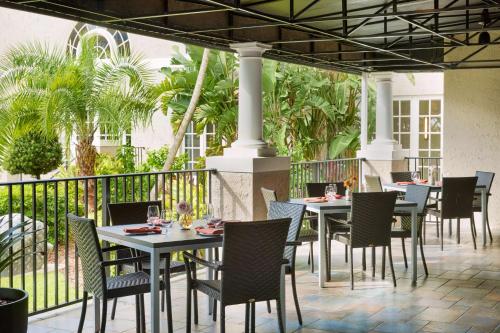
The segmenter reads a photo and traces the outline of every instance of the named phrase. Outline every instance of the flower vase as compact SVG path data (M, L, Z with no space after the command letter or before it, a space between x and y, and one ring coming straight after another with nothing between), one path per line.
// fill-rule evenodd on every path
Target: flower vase
M345 193L345 200L349 200L347 201L351 200L351 192L349 188L346 188Z
M191 229L192 224L193 222L192 215L190 214L181 214L179 218L179 222L182 229L185 230Z

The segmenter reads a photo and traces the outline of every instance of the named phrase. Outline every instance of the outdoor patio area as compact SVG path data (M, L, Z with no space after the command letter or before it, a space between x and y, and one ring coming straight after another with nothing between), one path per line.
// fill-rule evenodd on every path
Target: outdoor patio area
M468 229L462 230L464 240L461 245L456 245L455 234L450 239L446 234L444 252L440 250L433 225L429 224L427 228L427 242L425 247L429 276L425 279L420 261L418 283L416 288L411 287L409 270L405 270L399 241L394 241L393 253L398 287L392 287L390 273L383 282L380 275L380 248L377 257L377 272L375 278L371 278L371 264L368 255L366 272L361 272L361 250L355 251L355 290L351 291L349 285L349 266L344 261L344 249L340 243L334 242L332 282L327 283L327 288L319 289L317 273L311 274L307 265L308 246L303 246L298 249L297 272L297 285L304 324L301 328L297 322L289 281L287 276L287 332L448 332L453 333L500 332L500 240L498 230L491 230L496 237L492 244L474 251ZM75 332L77 328L81 305L79 304L30 318L29 333L52 333ZM183 274L172 280L172 300L175 332L185 332L185 275ZM109 332L135 332L135 315L133 298L123 299L118 303L116 319L108 322ZM275 306L271 314L267 313L265 303L258 303L256 309L256 332L278 332ZM244 332L244 306L229 306L226 311L226 332ZM219 332L219 327L208 314L206 296L200 294L200 325L192 327L194 332ZM84 332L91 332L94 324L92 306L90 301ZM149 299L146 303L146 320L149 324ZM166 320L166 315L161 313L162 322Z

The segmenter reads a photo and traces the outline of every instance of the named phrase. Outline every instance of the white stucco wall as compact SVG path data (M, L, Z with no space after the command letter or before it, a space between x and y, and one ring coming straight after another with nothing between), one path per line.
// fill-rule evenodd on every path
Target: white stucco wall
M444 122L443 126L444 142L444 175L457 176L474 175L475 170L492 171L497 174L497 178L494 182L492 190L493 195L489 204L491 224L500 227L500 110L500 69L465 69L444 71ZM499 46L491 46L471 59L492 59L500 50ZM458 49L450 53L448 59L460 59L470 53Z
M437 95L441 96L443 93L443 73L439 72L432 72L428 73L414 73L410 74L402 73L393 73L393 96L426 96ZM413 78L414 82L409 78Z
M65 50L70 35L77 22L63 19L0 7L0 55L4 54L14 46L35 41ZM135 34L128 34L132 53L139 54L147 61L150 68L156 71L155 80L159 82L164 76L159 72L161 68L169 65L171 57L174 53L174 44L182 52L186 47L182 44ZM147 126L136 126L132 133L132 144L141 147L156 149L171 142L173 137L169 119L159 111L154 114L151 124ZM100 146L98 134L95 139L95 145Z

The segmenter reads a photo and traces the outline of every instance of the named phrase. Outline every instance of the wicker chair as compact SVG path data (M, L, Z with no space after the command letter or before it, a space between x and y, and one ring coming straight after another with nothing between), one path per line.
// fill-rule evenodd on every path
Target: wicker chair
M161 210L161 201L147 201L145 202L133 202L108 204L108 211L110 215L112 225L138 224L146 222L147 211L149 206L158 206ZM170 290L170 275L173 273L185 272L184 262L172 261L169 253L161 255L162 262L160 266L160 273L165 284L165 288L161 294L162 299L161 304L161 310L164 311L166 303L169 333L173 333L171 295ZM117 254L118 259L130 257L132 255L137 255L136 251L132 251L128 250L120 250ZM128 264L117 266L118 274L124 271L129 272L135 271L135 266ZM148 258L142 261L142 270L149 273L150 269L150 262ZM111 319L114 319L116 310L117 300L114 298L111 314Z
M383 190L380 177L379 176L375 176L365 175L365 192L383 192Z
M412 176L412 171L404 171L402 172L391 172L391 178L393 183L400 182L409 182L413 181ZM420 177L420 173L418 170L417 173Z
M474 216L473 211L473 204L475 189L477 181L477 177L445 177L442 181L442 198L440 202L440 207L436 209L428 209L428 214L438 217L440 219L441 241L441 250L443 250L443 229L444 219L457 219L457 242L460 243L460 219L470 219L471 230L474 247L476 249Z
M331 243L334 237L334 234L339 232L344 233L349 232L349 226L345 223L347 219L347 213L340 213L338 214L330 214L326 216L327 226L327 263L327 271L328 279L330 279L331 257L331 247L332 249ZM345 188L343 182L334 182L332 183L308 183L306 184L308 196L315 197L324 196L326 186L330 184L334 184L337 186L337 190L338 194L345 195ZM311 221L311 225L313 225L317 230L317 218ZM347 263L348 257L348 248L346 245L345 250L345 260ZM363 259L363 266L365 269L365 262Z
M351 290L354 288L353 255L353 248L383 247L382 266L382 278L385 279L385 250L387 246L394 287L396 282L393 266L391 244L391 230L392 220L397 193L393 192L373 192L371 193L353 193L351 222L349 234L335 234L335 240L339 241L349 246L350 262Z
M308 261L308 265L311 265L311 272L314 273L314 242L318 241L318 232L312 228L309 217L304 217L303 221L308 223L303 223L302 226L298 240L299 242L308 243L310 245ZM277 195L275 191L270 189L260 188L267 208L267 212L269 212L270 203L273 201L277 201ZM315 222L318 219L313 218Z
M426 206L430 192L430 187L426 186L412 185L408 185L404 200L417 203L418 235L418 239L420 247L421 256L424 268L425 274L428 275L428 269L427 267L423 249L422 228L427 212ZM411 213L396 210L394 215L401 217L401 224L400 228L393 228L391 232L391 238L400 238L402 242L402 247L405 267L408 268L405 244L405 238L411 238Z
M479 185L486 186L487 196L486 206L488 207L489 203L489 198L491 195L491 189L494 177L495 177L495 173L491 172L478 171L477 170L475 174L478 179L476 184ZM481 212L481 194L475 194L473 204L473 212ZM491 243L493 240L492 233L490 227L488 209L487 207L486 212L486 218L488 231Z
M140 322L144 322L144 303L143 294L150 292L150 278L148 274L142 271L111 277L107 277L105 271L105 267L134 263L140 265L140 261L146 257L132 257L114 260L105 261L102 253L126 248L120 246L116 246L105 249L101 249L97 234L93 220L76 216L72 214L67 215L71 235L75 241L78 254L81 260L84 286L83 287L83 295L82 310L78 328L78 332L82 333L86 313L88 294L92 293L95 301L103 300L101 326L99 332L104 333L106 326L107 302L110 299L115 299L119 297L131 296L135 296L136 300L136 332L141 332L141 327ZM164 288L163 280L160 282L160 289Z
M281 266L287 262L283 257L291 218L277 220L250 222L232 222L224 224L223 257L223 262L210 262L199 258L187 252L183 252L187 273L186 332L191 332L191 292L195 298L198 290L212 298L216 298L220 305L220 333L225 333L225 307L238 304L246 304L246 310L245 331L247 332L251 321L253 332L255 323L255 302L276 300L278 317L279 331L283 333L284 329L281 314L280 292L281 274ZM201 280L196 277L196 270L192 270L192 262L208 267L221 272L221 280ZM195 308L194 323L198 323L196 310ZM252 314L252 320L248 317Z
M279 219L290 218L291 220L290 226L288 232L287 241L293 242L296 241L300 243L301 228L305 211L305 206L300 204L296 204L284 202L271 202L268 214L268 219L272 220ZM288 260L288 264L285 267L285 272L291 276L292 291L299 324L302 325L302 318L297 295L296 285L295 270L296 246L286 246L284 254L284 258Z

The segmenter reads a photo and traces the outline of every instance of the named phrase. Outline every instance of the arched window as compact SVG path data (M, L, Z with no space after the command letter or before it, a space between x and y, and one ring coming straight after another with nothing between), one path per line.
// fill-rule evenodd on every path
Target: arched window
M130 55L130 45L127 33L116 30L101 27L89 24L81 23L77 23L71 33L68 42L68 52L73 55L77 55L80 51L80 41L82 37L95 37L96 41L96 45L95 46L99 53L99 58L104 59L109 58L114 54L118 54L124 56Z

